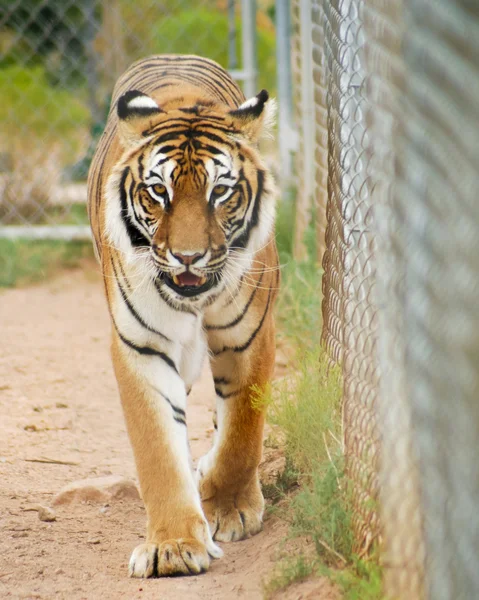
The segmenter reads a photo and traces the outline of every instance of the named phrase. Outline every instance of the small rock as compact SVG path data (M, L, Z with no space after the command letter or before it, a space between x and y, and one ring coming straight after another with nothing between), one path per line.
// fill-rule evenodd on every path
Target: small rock
M34 424L28 424L30 425L25 425L24 428L25 431L30 431L34 432L39 431L38 427Z
M37 413L43 412L43 408L40 406L34 406L33 409L34 412L39 412Z
M56 402L55 406L57 407L55 408L59 408L63 409L68 408L68 405L65 403L60 402Z
M97 538L92 538L88 540L87 539L87 544L89 544L96 545L101 543L101 539Z
M51 522L56 521L56 514L54 510L48 507L39 505L38 512L38 516L41 521L47 522Z
M49 507L38 504L33 504L33 505L23 508L24 511L37 511L38 516L41 521L48 522L52 522L56 520L56 514L54 510Z
M54 501L54 505L63 505L75 503L83 503L88 502L105 504L116 499L126 498L138 500L140 497L138 490L134 482L123 477L113 476L86 479L73 482L64 487L58 494Z
M104 506L100 508L99 511L102 514L106 514L108 510L108 506Z
M57 570L56 568L55 575L60 575L64 573L63 569L59 568Z

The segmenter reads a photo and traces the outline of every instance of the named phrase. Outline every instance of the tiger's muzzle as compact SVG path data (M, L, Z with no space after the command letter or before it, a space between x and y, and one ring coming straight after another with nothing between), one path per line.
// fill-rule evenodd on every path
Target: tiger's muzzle
M159 270L158 278L171 290L177 295L186 298L196 298L209 291L219 283L222 277L222 271L227 258L227 252L220 252L213 256L210 251L197 252L189 251L180 252L168 249L163 255L157 252L158 248L153 246L154 260Z
M185 271L181 274L172 276L166 273L161 274L166 285L178 294L184 297L190 297L197 296L209 290L218 282L218 278L217 274L209 274L206 276L199 276L189 271Z

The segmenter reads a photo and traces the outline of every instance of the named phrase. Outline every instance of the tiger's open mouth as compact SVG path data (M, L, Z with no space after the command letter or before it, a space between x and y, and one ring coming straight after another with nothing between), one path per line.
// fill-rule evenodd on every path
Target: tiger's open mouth
M205 277L200 277L188 271L172 277L164 273L163 278L166 284L177 293L183 296L188 297L198 295L210 289L213 285L215 281L213 276Z

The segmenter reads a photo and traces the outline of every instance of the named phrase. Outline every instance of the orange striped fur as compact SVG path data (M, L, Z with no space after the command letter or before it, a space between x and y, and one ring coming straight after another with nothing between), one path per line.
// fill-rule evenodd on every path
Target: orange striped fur
M278 259L274 239L274 185L258 151L258 142L269 122L272 103L264 91L246 102L242 92L224 69L212 61L194 56L153 56L135 63L119 80L114 91L108 121L91 166L88 184L90 219L98 258L101 264L112 325L112 356L128 430L135 457L143 500L147 511L147 539L131 554L129 575L139 577L200 573L209 567L211 559L222 555L216 542L238 541L260 531L264 504L258 477L258 466L261 459L264 413L251 406L251 387L264 387L272 377L275 349L273 307L279 283ZM208 355L214 377L217 406L215 441L210 452L199 461L195 475L191 469L185 415L187 396Z

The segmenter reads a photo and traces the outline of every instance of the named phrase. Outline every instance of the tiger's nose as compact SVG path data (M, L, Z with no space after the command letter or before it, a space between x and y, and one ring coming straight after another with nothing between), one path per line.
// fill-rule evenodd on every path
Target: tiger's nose
M183 264L187 266L191 265L198 261L205 256L206 252L194 252L187 251L179 252L175 251L175 252L171 251L172 255Z

